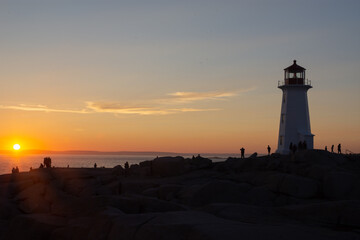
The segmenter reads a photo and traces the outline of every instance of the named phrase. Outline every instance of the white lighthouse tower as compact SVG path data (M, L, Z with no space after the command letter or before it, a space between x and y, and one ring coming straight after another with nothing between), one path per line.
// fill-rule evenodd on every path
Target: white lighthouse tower
M307 149L313 149L313 139L314 135L311 133L309 112L307 94L308 89L312 88L310 80L305 80L305 71L306 69L296 64L296 59L292 65L284 69L284 82L280 81L278 82L278 86L283 92L281 112L277 152L283 154L289 153L290 149L289 150L290 145L298 145L299 142L306 142Z

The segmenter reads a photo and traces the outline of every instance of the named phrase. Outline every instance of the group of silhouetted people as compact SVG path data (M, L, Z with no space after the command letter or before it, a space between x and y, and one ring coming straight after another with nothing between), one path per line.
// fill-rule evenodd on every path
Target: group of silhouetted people
M46 168L44 167L48 168L51 168L52 161L50 157L45 157L43 161L44 162L40 164L39 168Z
M307 145L306 141L299 141L299 143L297 144L293 144L291 141L289 147L290 152L294 153L298 150L305 150L307 149Z
M338 144L337 148L338 150L338 154L341 154L341 144ZM334 145L332 145L331 148L331 153L334 153ZM328 151L327 146L325 146L325 151Z
M19 173L19 169L17 165L15 168L13 166L12 171L13 175L15 173Z

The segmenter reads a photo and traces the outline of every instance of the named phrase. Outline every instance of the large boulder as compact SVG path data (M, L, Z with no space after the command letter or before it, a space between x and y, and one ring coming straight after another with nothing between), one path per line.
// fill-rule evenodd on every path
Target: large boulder
M46 201L44 197L45 195L46 184L42 182L39 182L33 185L34 186L29 187L21 192L15 197L15 201L18 202L18 207L19 205L20 210L26 213L46 213L50 211L50 205L48 201Z
M330 202L323 202L310 204L294 205L287 206L278 208L277 211L285 216L298 220L301 220L309 223L321 225L326 225L334 227L360 228L360 201L332 201Z
M20 214L20 212L17 208L17 206L9 199L0 197L0 219L7 220L8 220L19 214Z
M184 187L182 185L174 184L164 184L160 186L159 187L146 189L146 190L142 192L142 194L149 197L153 197L158 198L163 200L167 200L169 201L177 197L177 193Z
M153 160L152 167L152 174L156 176L173 176L182 174L188 171L189 167L186 163L185 159L183 157L177 156L179 157L160 157Z
M64 191L72 195L76 196L80 196L82 192L85 188L95 188L100 184L100 180L98 179L93 178L91 179L70 179L66 181L64 187Z
M231 220L250 223L266 223L277 224L286 221L282 216L274 211L273 208L243 204L216 203L214 204L209 204L199 210L213 214L218 217L226 219Z
M223 226L227 224L231 225L231 222L216 217L210 214L198 212L186 211L188 212L165 213L151 218L144 223L133 232L132 239L136 240L165 239L179 240L192 239L202 240L211 239L238 239L239 235L229 232L230 228L226 229ZM233 223L232 230L236 229Z
M246 193L250 190L251 186L246 183L236 183L228 181L219 180L215 180L204 185L197 189L197 190L192 196L189 203L196 206L201 205L212 203L242 203L246 202L246 196L245 198Z
M54 215L64 217L70 217L81 216L95 213L101 209L104 206L95 199L91 197L76 197L67 195L63 195L61 199L59 199L51 204L50 209L51 214Z
M121 188L121 191L119 190L121 193L141 193L146 190L151 188L158 187L158 184L154 183L150 181L144 181L143 179L135 178L125 178L127 179L122 179L120 183L119 188Z
M127 195L123 196L106 196L108 197L103 196L94 198L102 205L110 206L118 209L125 213L130 214L140 213L153 212L160 212L179 211L187 210L184 206L179 204L154 198L137 195Z
M301 198L313 198L317 196L319 192L319 183L316 181L308 178L287 174L273 174L268 177L268 182L267 186L273 191L283 193L294 197Z
M56 228L64 226L66 224L66 220L64 218L58 217L53 216L45 214L31 214L27 215L19 215L11 220L10 225L5 235L5 239L21 240L22 239L30 239L45 240L50 239L51 234Z
M160 199L167 200L171 200L175 198L177 194L182 188L183 186L175 184L163 184L165 185L161 185L158 189L158 198Z
M259 206L273 206L274 204L273 202L277 195L271 191L265 186L261 186L259 187L255 187L249 190L247 194L246 193L247 201L251 204Z
M190 167L192 170L201 169L206 169L212 167L212 161L210 159L201 157L202 156L198 156L190 159L186 159L188 163L189 165L190 163Z
M154 218L159 215L155 213L146 213L144 214L136 214L126 215L120 216L114 219L113 222L112 226L108 234L108 240L129 239L139 239L141 238L136 238L137 233L142 226L147 223ZM145 237L144 240L148 239L150 238Z
M324 176L323 185L323 192L325 197L332 199L360 199L360 180L359 176L351 173L345 172L330 172Z
M52 232L51 239L64 239L75 240L79 239L98 240L104 240L108 239L107 236L111 228L112 224L112 218L105 216L93 215L95 216L80 217L74 218L68 221L67 225L63 227L57 229Z

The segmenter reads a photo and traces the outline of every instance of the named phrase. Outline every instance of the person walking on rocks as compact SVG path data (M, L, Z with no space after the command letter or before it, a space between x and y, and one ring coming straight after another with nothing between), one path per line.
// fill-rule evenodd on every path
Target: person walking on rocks
M244 158L245 149L243 147L240 149L241 153L241 158Z
M327 149L327 146L325 146L325 151L329 151Z
M269 154L270 156L271 148L268 144L267 148L268 152L268 156Z
M331 148L331 153L334 153L334 145L332 145Z
M338 144L338 154L341 154L341 144Z

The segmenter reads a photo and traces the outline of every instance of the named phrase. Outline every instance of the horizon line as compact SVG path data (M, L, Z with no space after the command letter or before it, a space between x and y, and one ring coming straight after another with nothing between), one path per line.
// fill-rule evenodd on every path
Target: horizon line
M185 154L189 155L208 154L215 154L217 155L222 154L220 155L229 154L240 154L240 152L238 153L232 153L228 152L224 153L218 152L182 152L160 151L130 151L126 150L116 151L111 151L89 150L55 150L33 149L27 149L25 150L21 150L18 152L13 151L15 150L0 150L0 154L7 153L14 154L18 153L37 154L87 154L91 155L110 154L132 154L136 155L145 154L180 154L178 155Z

